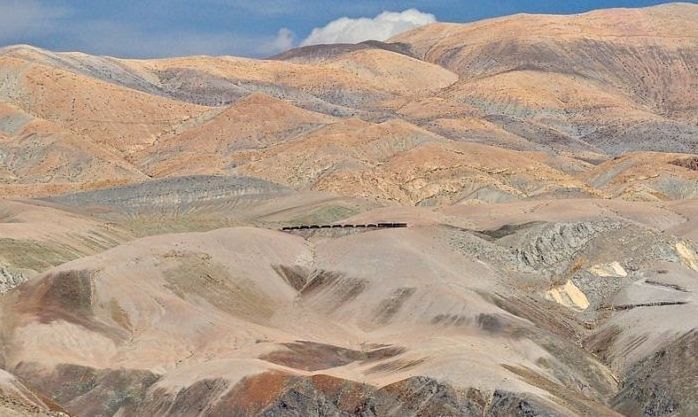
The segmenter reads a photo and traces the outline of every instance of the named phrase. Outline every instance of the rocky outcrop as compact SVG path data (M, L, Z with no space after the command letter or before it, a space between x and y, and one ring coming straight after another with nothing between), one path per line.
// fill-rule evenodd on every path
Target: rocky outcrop
M619 394L612 400L613 407L628 417L689 417L698 415L698 398L694 395L698 387L698 360L695 356L698 352L698 330L692 330L668 345L659 349L650 356L633 367L625 376Z
M0 416L5 417L70 417L65 410L56 403L31 390L14 376L5 371L0 370Z
M120 413L120 415L132 415L133 411L141 405L148 389L160 377L151 372L143 370L99 370L87 367L74 365L59 365L52 371L48 372L31 364L24 363L15 369L15 373L30 384L34 389L64 408L69 413L82 417L110 417Z
M551 224L544 227L537 234L525 233L524 239L530 236L527 242L515 250L516 259L525 267L537 270L552 268L558 270L567 266L577 253L583 250L588 243L601 232L619 228L621 224L615 223L592 223L585 222L571 224L561 223Z
M274 372L269 372L246 378L231 387L222 380L206 380L171 395L158 387L148 395L139 409L122 415L133 417L189 416L205 410L206 416L275 417L301 417L308 416L331 417L429 417L433 416L450 417L581 417L585 414L567 410L551 401L531 395L498 390L491 393L486 393L474 388L460 389L427 377L413 377L378 388L369 385L324 375L304 377ZM604 411L600 409L598 416L620 417L610 410Z
M4 265L0 265L0 294L4 293L26 281L29 277L26 277L24 273L14 270Z
M122 211L137 213L145 211L153 210L159 207L177 207L181 210L195 204L214 203L218 201L230 199L291 193L290 189L273 183L255 178L215 176L188 176L156 180L133 185L117 187L104 190L92 191L47 198L48 201L56 202L69 206L80 207L97 201L102 206L112 207Z

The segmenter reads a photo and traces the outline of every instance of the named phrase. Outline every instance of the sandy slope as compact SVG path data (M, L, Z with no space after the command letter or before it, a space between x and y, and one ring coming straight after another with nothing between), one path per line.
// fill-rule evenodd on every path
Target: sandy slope
M688 4L677 4L638 9L614 9L569 16L519 15L466 24L435 24L400 35L389 44L376 43L302 48L269 61L226 57L187 57L157 60L125 60L74 53L54 53L26 46L8 47L0 52L2 115L0 145L8 165L1 170L5 195L45 195L62 191L141 181L145 173L156 176L242 172L257 173L267 179L313 187L315 173L336 171L332 146L305 150L313 166L303 170L311 175L295 181L287 176L300 165L294 157L282 161L271 152L245 152L293 141L302 147L315 130L332 123L356 130L352 117L374 124L388 136L404 136L403 120L452 141L479 143L518 151L544 152L552 156L542 164L575 177L583 194L638 199L675 199L695 196L692 170L669 169L661 162L661 181L641 175L617 176L618 162L599 164L625 152L644 151L691 154L696 152L696 43L696 6ZM418 173L416 180L434 184L432 191L395 191L360 173L341 173L320 187L356 196L367 196L366 184L372 184L387 198L412 203L433 199L443 201L442 190L452 194L448 202L503 190L488 179L474 182L480 194L458 192L464 185L440 185L441 179ZM555 193L569 188L570 180L563 175L552 181L548 168L534 165L529 168L539 172L535 188ZM458 172L464 161L443 156L453 146L442 140L438 150L419 154L433 164L447 164L450 171ZM342 161L350 170L373 163L369 161ZM340 134L345 148L357 130ZM530 192L503 192L512 198L530 197ZM615 177L613 185L597 179ZM273 166L276 172L266 172L264 165ZM503 151L492 149L495 160ZM379 172L384 179L395 173ZM513 153L509 158L530 158ZM352 148L348 155L364 153ZM397 183L415 180L400 177Z
M695 153L695 133L691 122L695 121L696 49L696 21L698 13L695 5L684 3L640 9L613 9L568 16L519 15L483 21L465 25L451 24L435 24L396 36L393 41L407 44L415 55L428 61L437 63L459 74L464 87L461 92L446 90L449 98L475 106L485 112L526 119L548 119L548 124L573 137L579 137L608 151L623 151L627 145L620 140L600 142L606 135L622 135L623 128L607 129L612 125L635 119L649 129L657 123L684 132L682 143ZM671 136L647 145L649 150L678 149L670 144ZM643 133L641 128L635 135L635 140L642 140Z
M486 397L496 395L529 396L541 408L566 410L563 415L617 415L604 405L617 391L617 381L661 346L696 326L691 320L674 321L671 317L692 317L695 246L682 238L659 234L658 229L673 230L687 220L670 209L644 203L603 203L554 200L544 203L506 204L440 211L421 208L404 209L398 217L420 227L306 239L277 231L246 227L145 238L57 267L3 297L4 366L48 394L63 384L73 384L76 373L95 380L93 388L77 397L64 392L61 404L82 416L105 410L104 396L110 390L130 390L137 403L114 403L130 415L139 415L192 389L180 405L182 411L201 403L208 407L228 407L222 397L200 397L193 388L205 380L221 385L220 396L273 372L301 377L323 374L377 388L403 384L416 374L458 389L475 389ZM378 222L396 210L380 209L360 214L349 222ZM614 261L625 276L598 275ZM559 291L558 306L546 299L551 291ZM579 340L602 361L582 349L574 340ZM500 233L501 224L521 225ZM608 311L608 306L639 306ZM584 381L585 391L570 381ZM675 304L652 307L652 303Z

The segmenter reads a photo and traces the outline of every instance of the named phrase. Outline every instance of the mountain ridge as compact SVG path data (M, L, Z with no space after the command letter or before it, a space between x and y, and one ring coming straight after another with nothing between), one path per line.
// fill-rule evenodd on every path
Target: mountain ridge
M591 160L596 164L628 152L696 153L698 130L693 124L697 99L689 86L698 83L695 75L698 64L688 58L696 54L673 55L677 45L670 46L652 27L644 27L643 20L658 13L663 16L657 25L676 32L692 25L666 25L667 18L692 22L694 6L680 5L662 8L618 9L563 16L519 15L466 24L432 24L394 37L402 49L396 53L384 44L367 42L356 48L341 45L339 52L304 63L256 60L231 57L188 57L151 60L126 60L73 53L53 53L32 47L19 46L3 48L0 57L7 62L4 101L111 149L122 156L125 165L156 176L245 171L251 154L234 135L228 135L218 128L218 149L228 149L224 155L196 151L198 139L211 142L211 116L263 95L271 98L268 109L285 102L289 111L312 116L323 125L352 117L376 124L389 120L403 120L451 141L480 143L516 152L541 151L551 155L548 165L556 170L570 163L564 170L583 182ZM572 44L561 38L551 43L521 44L522 40L557 28L606 27L621 34L628 31L613 23L625 18L634 32L643 31L654 41L632 53L649 58L637 61L615 42L601 55L578 58L594 45ZM272 124L287 126L273 135L304 135L304 122L276 113L259 113ZM696 171L679 169L664 172L664 183L690 189ZM36 185L37 190L24 195L41 195L48 186L17 175L11 179L17 196ZM529 28L522 37L513 37L513 45L496 45L498 35L525 22ZM645 198L669 198L693 193L675 192L649 181ZM430 52L429 64L398 52L424 49L420 42L443 44ZM69 108L58 91L78 89L76 82L100 100L79 96ZM108 184L106 177L72 184L71 189L92 188L99 183ZM447 28L455 45L447 47L436 34ZM22 61L36 76L17 75L12 71ZM654 57L658 48L665 48L668 68ZM331 186L335 191L357 193L341 183ZM439 48L448 48L451 58L439 58ZM88 122L113 119L115 109L120 123ZM573 31L576 38L586 39L588 31ZM298 60L307 49L289 52ZM472 41L481 37L487 27L485 44ZM486 45L486 50L465 50L475 45ZM499 57L497 62L483 58L483 53ZM112 100L127 102L127 106L112 106ZM608 195L608 190L595 189L595 195ZM316 46L312 52L336 47ZM179 135L180 146L168 138ZM622 197L627 193L615 191L609 195ZM148 166L158 160L163 169ZM254 130L254 120L244 121ZM147 121L137 114L149 114Z

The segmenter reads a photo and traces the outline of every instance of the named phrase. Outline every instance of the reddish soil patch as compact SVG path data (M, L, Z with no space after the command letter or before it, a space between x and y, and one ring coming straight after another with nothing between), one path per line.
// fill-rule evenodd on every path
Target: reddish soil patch
M379 361L397 356L405 352L404 348L397 346L384 347L365 351L358 351L337 346L306 341L296 341L298 342L282 344L286 348L275 351L259 358L277 364L307 371L316 371L345 365L356 361L367 362Z

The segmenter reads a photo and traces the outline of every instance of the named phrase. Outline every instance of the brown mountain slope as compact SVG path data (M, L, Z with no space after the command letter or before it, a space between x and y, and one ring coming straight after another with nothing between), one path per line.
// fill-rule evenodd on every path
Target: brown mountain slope
M376 202L369 202L325 193L297 191L255 178L214 176L186 176L147 181L136 184L70 194L41 200L16 201L0 199L0 295L50 268L81 257L92 255L139 237L179 232L204 231L225 227L252 224L273 228L290 223L326 223L340 220L377 206Z
M0 187L4 196L42 194L49 190L56 192L86 188L103 187L120 183L142 181L147 177L110 148L95 143L88 137L76 134L57 124L31 115L14 106L0 103L0 131L3 135L0 139L0 155L2 155L2 167L0 171Z
M465 95L457 94L454 98L481 109L484 113L524 119L552 118L551 125L570 135L611 152L622 152L638 144L648 150L670 150L696 153L696 92L698 88L698 31L698 5L676 4L642 9L615 9L568 16L519 15L463 25L453 24L433 24L395 37L393 41L408 44L416 56L443 66L459 74L465 86ZM625 135L629 126L623 126L627 110L631 113L644 113L632 135ZM545 88L530 89L531 73L542 79L559 79L557 83L536 82ZM468 93L467 83L477 83L474 94Z
M204 112L205 108L143 93L125 88L74 72L69 71L46 60L42 54L37 54L34 49L20 48L8 48L0 52L0 66L4 82L0 86L0 100L16 106L29 114L51 121L75 133L89 137L96 143L105 144L123 153L127 153L154 142L158 136L178 125Z
M70 417L58 405L47 399L41 397L30 390L13 376L5 371L0 370L0 414L4 417Z
M205 233L168 234L136 240L96 255L63 264L0 297L0 362L33 389L76 415L168 416L214 410L221 415L333 415L335 408L350 416L366 415L362 410L375 410L374 415L399 416L412 412L424 415L516 417L522 408L532 415L619 417L609 403L635 417L654 409L656 415L690 417L696 401L684 384L692 382L690 329L695 328L696 251L692 243L666 232L687 220L661 204L582 200L554 200L432 210L428 208L382 208L362 213L345 221L373 223L397 215L413 227L353 233L333 230L302 236L254 227L225 228ZM113 189L74 197L76 211L107 201L115 209L124 189ZM168 205L154 189L143 186L137 204ZM680 382L654 370L664 363L684 370ZM673 415L663 406L662 398L669 398ZM677 395L658 397L667 390Z
M465 199L494 201L524 198L539 194L572 191L595 194L594 190L568 175L549 166L550 158L544 154L522 153L494 147L450 141L401 120L373 124L357 120L347 120L317 130L286 143L263 150L240 154L236 173L261 177L295 187L343 193L365 197L392 200L412 204L441 204Z
M631 93L635 87L633 97L646 99L645 105L658 105L662 98L668 101L665 105L667 109L673 102L670 97L679 104L692 95L684 86L695 86L695 49L697 36L698 6L685 3L659 6L641 9L613 9L566 16L536 15L517 15L468 24L434 24L397 36L392 40L409 44L417 56L451 69L466 78L479 78L504 72L526 69L573 74L594 80L604 81ZM485 54L496 55L498 60L482 60Z
M191 57L144 61L124 60L120 62L136 72L158 78L161 88L169 92L175 83L179 91L171 91L174 97L186 100L199 95L202 82L208 87L219 87L230 94L228 102L256 91L287 100L307 109L332 114L345 114L365 109L373 110L381 100L402 95L424 94L436 91L454 82L457 78L455 74L439 66L388 51L363 50L352 53L353 58L347 61L342 59L316 64L300 64L282 61L258 60L230 57Z
M569 16L520 15L469 24L434 24L396 37L393 44L366 43L355 47L321 46L289 52L290 61L216 57L188 57L157 60L127 60L74 53L54 53L24 46L0 49L0 100L19 111L4 111L2 139L10 163L0 167L8 195L39 195L109 183L141 181L143 172L156 177L176 175L243 173L298 186L409 202L479 200L480 190L507 198L530 198L575 188L585 195L629 197L620 182L610 190L589 180L613 165L595 166L625 152L647 151L690 154L698 152L698 128L696 124L696 7L682 4L640 9L616 9ZM364 125L353 126L349 116L376 125L368 135L384 134L387 142L409 142L426 134L402 129L409 124L431 132L429 149L395 148L393 156L366 154L365 143L353 137ZM670 191L671 186L638 175L632 181L647 192L635 192L631 198L673 198L692 195L692 169L673 169L671 177L684 191ZM473 180L472 164L456 152L465 152L455 141L494 145L480 156L493 162ZM528 168L525 176L493 179L504 166L495 160L517 160L512 169ZM18 126L28 126L26 117L44 121L21 138L14 137ZM338 127L313 135L313 130L334 123ZM439 174L427 166L447 163ZM505 152L500 148L540 154Z
M215 112L204 122L181 132L174 132L163 136L154 145L143 150L140 154L144 155L139 163L149 167L147 171L156 176L193 173L224 173L230 169L231 154L240 150L263 148L274 145L335 121L332 117L301 109L281 100L275 99L260 93L253 93L219 112Z
M301 238L267 230L238 228L207 233L151 238L107 252L101 258L76 261L22 287L6 299L2 324L18 348L5 350L6 366L45 392L53 392L69 410L86 415L111 414L120 409L144 416L150 406L204 380L219 380L228 390L244 379L269 370L303 377L317 373L379 386L399 382L415 372L465 388L474 383L490 397L495 389L512 391L514 397L530 391L544 404L545 389L536 388L499 364L497 357L511 350L507 362L532 363L539 355L558 362L544 349L523 338L508 338L505 334L520 326L524 333L534 328L481 298L470 284L462 283L462 274L441 265L458 259L443 241L435 241L428 231L372 233L331 241L311 247ZM589 369L572 374L589 382L592 391L611 392L614 382L602 366L589 357L582 360ZM376 275L370 263L359 262L366 251L380 252L393 267L387 276ZM616 416L607 408L579 396L579 404L548 404L542 409L596 408L601 415ZM496 281L496 277L472 260L460 259L458 266ZM197 393L176 408L193 406L192 401L203 401L204 407L226 402L221 398L199 398ZM45 354L51 346L60 346L70 340L81 340L75 349ZM301 280L316 269L317 282L306 286L291 280L295 272ZM477 322L479 313L505 326L490 328ZM438 317L463 316L461 325L440 323ZM279 395L267 385L265 398L276 402ZM422 278L439 270L439 281ZM131 392L132 401L121 401L124 392ZM544 367L536 366L534 372L546 374ZM397 296L396 305L390 308L390 300ZM95 381L80 387L78 381ZM435 298L442 300L438 305L428 300ZM117 272L126 264L128 273ZM420 330L405 333L407 327ZM409 314L414 308L422 314ZM164 410L154 415L168 415Z
M584 181L597 188L607 191L611 196L632 200L670 200L693 199L698 197L698 170L695 165L697 160L696 155L639 152L630 153L599 165L583 174Z

